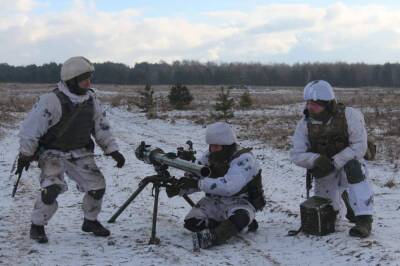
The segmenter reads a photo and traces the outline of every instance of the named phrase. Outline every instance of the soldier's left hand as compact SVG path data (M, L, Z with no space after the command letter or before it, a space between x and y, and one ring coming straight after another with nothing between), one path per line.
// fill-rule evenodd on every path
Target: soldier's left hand
M106 154L107 156L111 156L117 163L116 167L121 168L123 167L125 163L125 159L123 155L118 151L114 151L114 152L109 153L111 154Z
M178 180L178 187L181 189L198 189L198 184L199 180L193 178L183 177Z

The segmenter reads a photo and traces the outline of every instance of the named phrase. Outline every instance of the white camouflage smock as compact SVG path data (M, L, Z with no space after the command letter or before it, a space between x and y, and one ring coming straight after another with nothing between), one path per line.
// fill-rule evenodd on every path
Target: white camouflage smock
M64 193L68 188L64 178L65 173L76 182L79 190L85 193L83 201L84 218L91 220L96 220L101 209L102 199L98 200L91 197L87 192L91 190L95 190L102 189L106 186L104 177L98 168L94 160L93 152L84 148L65 152L49 149L39 154L38 164L41 170L40 181L40 185L42 189L55 184L59 185ZM29 156L34 154L38 147L39 140L50 128L58 123L62 115L62 108L59 100L55 93L51 92L41 96L38 102L36 103L23 122L19 133L20 143L20 153ZM105 154L118 150L117 144L110 131L110 126L105 113L101 108L98 100L94 92L89 90L86 95L76 95L71 93L62 81L57 84L58 89L66 95L74 103L81 103L93 96L94 114L94 132L93 136L96 143L101 147ZM41 199L41 193L39 193L32 214L32 223L39 225L46 225L57 209L58 205L57 201L50 205L44 204Z
M230 167L225 175L217 178L210 178L208 177L199 179L199 189L207 194L204 196L188 214L185 219L195 218L206 221L209 219L213 219L217 221L223 221L229 218L237 209L245 209L249 214L250 222L255 218L255 210L251 203L241 195L235 195L253 179L253 177L257 175L260 169L258 162L251 153L244 153L230 162ZM203 165L209 165L208 160L209 152L207 151L198 162Z
M363 172L366 177L368 176L366 164L363 158L367 149L367 134L363 115L359 110L349 107L345 107L345 114L348 126L349 144L350 145L332 157L335 168L333 172L325 177L314 180L315 187L314 189L315 195L331 199L335 210L340 210L340 206L345 206L341 200L341 193L347 189L349 196L349 201L356 216L361 215L372 215L373 209L373 192L366 179L361 182L354 184L349 184L343 167L349 160L356 159L361 163ZM312 170L314 162L319 156L317 153L309 152L310 146L308 135L307 123L304 116L297 125L292 141L293 146L290 153L291 159L296 165ZM310 118L312 122L319 122L314 120Z

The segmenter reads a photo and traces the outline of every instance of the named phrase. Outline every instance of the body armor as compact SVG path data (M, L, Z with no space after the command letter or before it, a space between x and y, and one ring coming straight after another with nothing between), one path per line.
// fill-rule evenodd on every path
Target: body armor
M310 117L306 117L307 124L309 141L311 146L310 151L316 153L327 156L330 158L344 149L349 145L348 138L347 123L345 115L345 106L342 104L338 104L336 109L333 112L332 118L327 123L323 123L319 121L311 120Z
M309 142L311 146L310 151L316 153L327 156L330 158L344 149L349 145L348 136L348 127L345 112L345 104L339 103L333 111L332 118L326 124L315 120L311 120L309 116L306 115ZM376 155L377 148L372 137L367 137L367 150L364 159L369 160L374 160Z
M93 98L91 97L85 102L77 104L72 103L68 96L56 89L52 92L55 93L60 102L62 110L62 115L58 123L50 128L47 132L39 141L39 147L46 149L53 149L66 152L72 150L82 148L86 148L93 149L94 144L91 138L91 134L94 128L94 107Z

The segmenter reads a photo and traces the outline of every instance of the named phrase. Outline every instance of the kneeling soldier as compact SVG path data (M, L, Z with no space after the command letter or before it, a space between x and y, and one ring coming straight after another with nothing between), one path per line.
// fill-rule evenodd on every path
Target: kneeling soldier
M110 236L110 231L102 226L97 218L102 206L102 200L106 186L104 177L94 161L94 143L91 136L95 139L96 143L100 145L105 154L110 156L116 161L118 167L123 167L125 160L123 156L119 151L115 140L110 131L110 126L91 86L90 79L95 67L85 57L72 57L65 62L61 69L61 81L57 84L57 88L51 92L41 96L39 101L33 108L24 121L19 134L20 140L20 152L18 162L17 173L21 173L23 169L27 169L34 157L38 157L38 164L41 170L40 181L41 191L36 200L31 218L30 238L40 243L48 242L44 227L58 209L57 196L67 190L67 185L64 179L64 172L76 182L79 190L85 193L83 200L84 221L82 227L83 231L93 233L97 236Z
M366 179L366 166L363 158L367 152L367 134L362 113L356 109L339 104L336 101L333 89L328 82L321 80L309 82L304 90L304 98L306 105L304 116L297 125L293 138L293 147L291 151L291 159L297 165L309 169L315 180L315 195L330 199L335 210L339 211L342 197L347 208L347 219L356 225L350 229L349 234L356 237L367 237L371 234L373 205L373 193Z
M261 179L261 170L255 158L251 153L249 148L242 148L237 145L237 140L234 131L227 123L218 122L208 126L206 130L206 142L209 146L209 150L204 154L199 163L209 166L211 170L210 177L199 179L192 177L182 177L179 181L178 186L179 190L168 189L167 192L170 197L179 193L187 193L201 190L206 194L187 215L184 222L184 227L194 233L194 244L201 248L207 248L211 246L221 244L241 231L253 221L257 210L261 210L265 206L265 202Z

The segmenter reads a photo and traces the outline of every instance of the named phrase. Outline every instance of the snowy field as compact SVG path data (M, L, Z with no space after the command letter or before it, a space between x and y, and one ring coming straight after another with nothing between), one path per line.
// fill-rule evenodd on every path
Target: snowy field
M2 181L0 185L0 265L400 265L400 191L398 183L399 173L395 166L383 161L377 161L370 164L370 180L375 192L375 212L372 235L366 239L350 238L347 233L352 225L343 219L338 222L335 233L323 237L309 236L302 233L294 237L287 237L287 232L300 226L299 205L305 198L305 171L291 163L287 151L274 149L256 139L239 142L243 146L254 147L254 152L262 165L264 187L268 202L263 212L256 215L260 226L256 233L244 232L230 240L228 244L196 253L192 251L191 234L183 228L183 218L190 208L182 198L169 199L161 190L157 228L157 235L161 241L160 245L147 245L150 237L153 205L150 185L145 189L120 216L114 224L105 223L136 188L143 176L155 174L152 166L137 160L134 155L135 148L142 140L165 151L175 151L177 146L184 146L187 140L192 140L198 153L207 148L204 142L205 128L186 120L177 120L173 123L163 120L147 120L142 113L129 112L122 108L108 107L108 115L122 152L127 160L125 167L118 170L113 160L101 155L100 150L96 150L96 160L107 179L107 188L100 220L113 232L109 238L97 238L81 231L83 216L81 205L83 194L79 193L73 182L68 182L70 190L58 197L59 209L46 228L49 239L49 244L39 244L29 239L30 215L34 200L39 190L38 178L39 170L35 164L24 173L15 198L10 197L15 177L10 178L10 172L18 147L18 124L5 130L5 136L1 139L0 166ZM390 188L384 185L391 179L395 180L395 186ZM199 193L190 196L197 201L203 194ZM171 170L172 175L180 176L182 172Z

